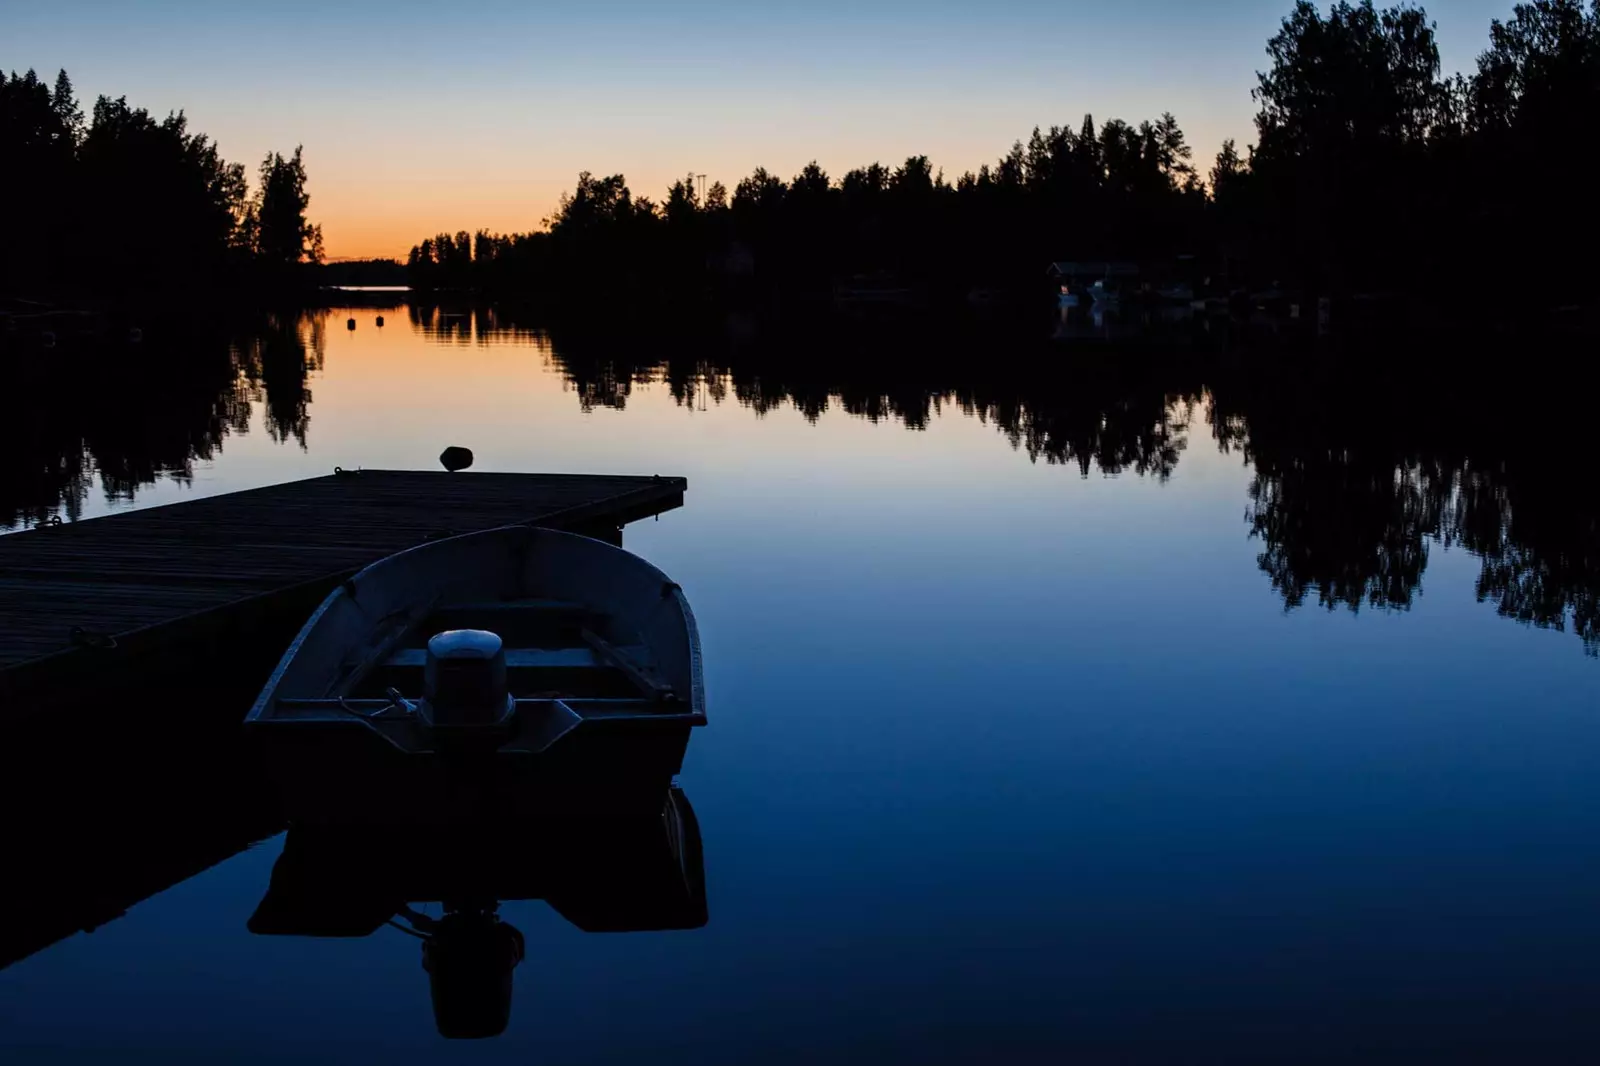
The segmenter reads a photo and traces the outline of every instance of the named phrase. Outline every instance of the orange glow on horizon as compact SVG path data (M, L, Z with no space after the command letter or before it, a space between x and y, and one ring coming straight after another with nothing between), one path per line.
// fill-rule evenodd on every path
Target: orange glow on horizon
M411 247L434 234L466 232L524 233L538 231L557 209L561 195L575 186L579 170L587 169L597 175L624 174L633 195L662 203L671 184L689 174L707 174L706 186L720 181L730 191L760 165L787 181L815 158L836 182L850 169L876 161L892 168L917 151L916 133L889 137L869 150L862 135L834 144L830 153L807 152L802 144L740 144L719 152L686 152L681 162L641 147L637 155L599 144L588 162L567 167L550 159L530 160L519 151L495 148L477 151L468 158L421 164L393 146L355 141L307 144L311 220L321 225L328 259L406 258ZM962 138L959 152L929 150L933 166L953 183L962 172L995 162L1011 145L1002 133L991 138ZM1189 133L1197 167L1204 173L1230 126L1214 122L1196 122ZM581 146L563 145L561 154L576 158ZM1012 133L1026 138L1028 128Z
M453 184L404 182L370 187L359 182L318 182L312 174L310 218L321 225L329 260L388 258L404 261L410 248L425 238L443 232L490 230L494 232L528 232L543 228L543 221L556 210L561 190L560 182L480 182Z

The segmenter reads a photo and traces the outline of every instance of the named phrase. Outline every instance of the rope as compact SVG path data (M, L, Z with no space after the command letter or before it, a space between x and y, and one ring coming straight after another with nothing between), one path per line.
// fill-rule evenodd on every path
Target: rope
M391 687L384 692L389 701L386 705L371 712L364 712L350 706L342 695L337 700L340 709L353 716L365 720L377 720L391 710L399 710L402 718L416 714L415 707L396 689Z
M385 924L390 926L408 935L424 941L430 941L434 938L431 934L423 933L401 924L392 918L385 920Z

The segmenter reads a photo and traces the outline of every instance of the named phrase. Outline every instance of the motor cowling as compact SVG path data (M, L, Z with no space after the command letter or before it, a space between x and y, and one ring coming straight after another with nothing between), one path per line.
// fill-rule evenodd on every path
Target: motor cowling
M436 727L490 726L503 722L512 706L508 691L505 653L502 640L497 634L486 630L464 629L441 632L429 639L425 661L422 717Z

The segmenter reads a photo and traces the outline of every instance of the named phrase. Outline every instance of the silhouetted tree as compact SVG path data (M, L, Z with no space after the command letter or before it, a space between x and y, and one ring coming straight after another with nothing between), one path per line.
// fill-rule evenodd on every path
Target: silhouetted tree
M121 98L98 97L87 124L66 71L59 72L51 88L32 72L0 78L0 274L0 289L39 295L90 290L117 296L154 287L214 287L231 279L251 282L258 261L288 259L297 218L303 255L320 255L320 229L305 223L304 170L299 154L263 169L263 188L250 198L243 166L226 162L208 136L191 132L182 111L159 119Z
M1214 198L1220 201L1231 193L1232 189L1244 174L1245 166L1237 151L1235 142L1232 138L1224 140L1209 174L1210 189Z
M65 69L59 71L51 95L51 109L59 125L57 135L65 146L76 148L84 133L84 116L77 102L72 84Z
M1250 168L1278 239L1275 251L1280 269L1320 291L1344 292L1363 285L1390 285L1415 268L1415 252L1425 247L1431 177L1427 148L1445 99L1433 29L1422 9L1399 7L1379 12L1370 1L1336 3L1325 17L1315 5L1302 0L1268 44L1272 67L1258 76L1257 144Z
M1045 263L1065 253L1165 257L1193 244L1205 215L1205 193L1190 163L1192 152L1174 116L1165 113L1159 122L1135 127L1113 119L1096 133L1091 119L1084 123L1090 143L1064 126L1035 130L1026 145L1019 141L994 165L949 183L926 156L911 156L893 170L877 162L848 171L836 182L813 161L787 181L761 167L737 183L730 198L721 182L712 184L702 201L692 175L670 185L661 207L633 196L621 174L599 179L585 171L540 233L514 239L544 243L513 270L489 270L481 253L469 263L452 258L458 243L437 236L415 246L407 259L411 278L421 288L491 288L497 291L554 291L579 299L590 285L613 286L624 278L649 279L644 291L664 294L715 282L733 247L752 255L764 288L788 294L828 291L835 278L884 273L917 285L964 293L973 283L1037 284Z
M1584 295L1600 268L1560 254L1576 240L1600 237L1600 214L1589 205L1588 129L1600 101L1600 0L1535 0L1494 26L1474 77L1442 77L1433 24L1421 8L1341 0L1329 8L1298 2L1266 45L1270 64L1257 77L1256 145L1227 141L1203 180L1184 132L1172 112L1136 124L1116 118L1037 128L994 162L946 183L928 158L915 155L894 170L874 162L831 180L814 162L787 181L761 167L736 183L731 198L720 182L698 197L693 177L673 184L659 212L632 198L620 175L598 180L585 172L548 227L548 243L531 243L516 268L438 270L438 249L417 248L412 276L421 285L561 292L566 297L628 277L649 277L645 293L675 294L725 283L731 248L753 256L759 291L786 296L826 291L836 279L891 274L907 284L956 296L974 285L1026 290L1053 258L1162 260L1197 252L1230 287L1281 285L1334 298L1385 290L1456 299L1477 291L1484 258L1563 266L1538 292L1566 300Z
M89 226L86 251L100 284L138 284L147 277L200 281L225 266L232 235L244 208L246 190L242 167L225 163L208 137L189 133L185 116L178 112L159 122L142 109L102 96L97 101L80 152L83 205L81 217Z
M58 75L54 92L31 70L24 75L0 73L0 234L0 286L8 288L34 282L29 288L56 280L70 265L79 230L72 213L77 199L76 155L82 134L82 118L64 70Z
M260 184L255 205L256 251L265 262L279 266L290 266L305 262L320 263L324 257L321 229L307 220L310 197L306 190L307 176L302 157L302 148L297 146L291 157L286 157L276 152L267 154L259 169Z
M1577 0L1537 0L1515 6L1512 19L1491 24L1489 48L1480 56L1465 107L1476 143L1468 161L1485 202L1474 214L1490 239L1487 246L1495 255L1562 269L1546 273L1545 282L1562 301L1589 295L1596 272L1591 255L1570 250L1593 248L1600 231L1593 195L1593 138L1584 131L1593 131L1600 108L1600 1L1586 8Z

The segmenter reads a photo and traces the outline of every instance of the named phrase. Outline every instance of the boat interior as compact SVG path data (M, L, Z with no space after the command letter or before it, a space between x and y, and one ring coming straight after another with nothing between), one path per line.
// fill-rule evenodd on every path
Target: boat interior
M546 599L509 600L412 606L382 619L360 648L349 651L338 665L337 680L324 691L284 693L262 709L261 721L351 721L352 714L378 725L391 718L401 699L413 704L423 696L428 640L443 631L480 628L497 634L504 644L508 693L518 701L560 701L570 713L584 719L689 714L689 706L665 678L649 647L618 619L577 603Z
M595 613L578 604L554 600L523 600L445 605L418 612L420 617L389 638L381 640L341 685L344 697L378 699L392 689L409 698L421 697L428 639L439 633L459 629L481 629L499 634L505 650L508 688L518 699L659 699L671 692L646 647L609 616Z

